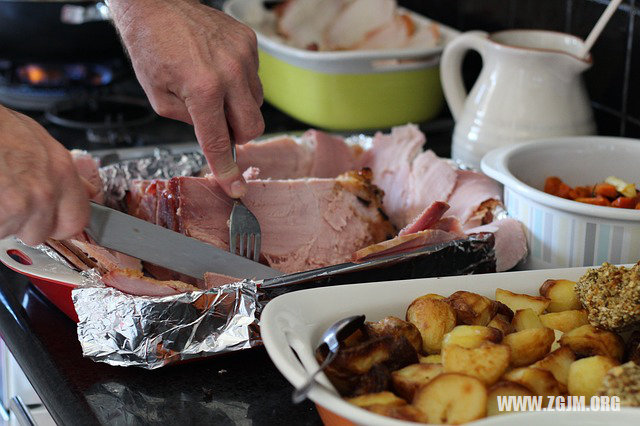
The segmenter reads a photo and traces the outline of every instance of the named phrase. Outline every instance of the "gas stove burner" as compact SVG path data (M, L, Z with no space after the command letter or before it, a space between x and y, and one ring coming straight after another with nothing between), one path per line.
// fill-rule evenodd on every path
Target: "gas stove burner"
M56 88L73 86L94 87L103 86L109 84L113 79L114 75L112 69L107 66L99 64L58 64L52 65L28 64L16 67L15 74L16 79L20 83L29 85L33 87L41 87Z
M116 145L124 144L129 145L134 143L131 130L136 127L147 124L154 120L156 116L146 101L136 98L121 96L105 96L107 97L89 98L80 101L60 103L45 112L45 118L53 124L72 129L86 130L87 139L93 143Z
M127 73L127 66L120 60L107 61L103 63L50 63L28 62L15 62L8 60L0 60L0 103L11 108L29 111L42 111L51 108L54 104L104 92L111 89L114 83L121 80Z
M89 98L78 102L60 103L45 112L45 117L52 123L68 128L79 129L108 130L133 127L149 123L154 119L155 115L145 100L122 96L105 96L107 97Z

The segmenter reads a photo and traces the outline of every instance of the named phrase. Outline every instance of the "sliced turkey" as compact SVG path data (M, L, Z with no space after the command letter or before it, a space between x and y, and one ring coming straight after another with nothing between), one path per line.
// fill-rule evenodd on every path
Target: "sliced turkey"
M328 26L333 22L342 10L351 0L288 0L279 6L278 11L279 16L277 29L280 34L287 38L291 45L304 49L317 50L325 48L325 32Z
M396 4L395 0L354 0L341 11L328 28L326 32L326 42L329 49L334 50L350 49L358 45L370 33L392 21L395 13Z

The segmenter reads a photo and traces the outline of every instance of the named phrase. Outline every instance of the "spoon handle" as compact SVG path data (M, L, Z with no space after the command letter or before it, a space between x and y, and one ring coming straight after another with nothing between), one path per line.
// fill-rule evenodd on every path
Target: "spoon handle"
M294 390L292 397L293 402L297 404L305 400L309 391L315 382L315 377L322 371L332 362L336 355L338 351L331 351L315 372L311 374L303 386Z
M622 0L611 0L609 4L591 31L584 43L583 48L578 57L585 58L593 46L593 45L599 36L611 17L617 9L620 4Z

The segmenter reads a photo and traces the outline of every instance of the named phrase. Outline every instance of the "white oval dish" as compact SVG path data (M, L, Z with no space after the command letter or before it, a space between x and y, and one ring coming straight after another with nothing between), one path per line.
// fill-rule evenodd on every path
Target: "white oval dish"
M427 293L436 293L446 297L459 290L472 291L491 298L495 298L495 288L501 288L520 293L537 295L540 285L547 279L566 279L577 280L589 268L567 268L563 269L511 272L492 274L421 279L335 286L293 292L278 297L267 304L261 316L260 325L262 338L269 355L276 366L289 382L298 387L305 382L309 371L314 371L318 365L314 357L314 348L325 329L337 320L352 315L365 314L368 321L376 321L391 315L404 319L408 305L416 298ZM470 424L493 426L511 424L526 426L549 424L561 426L581 426L601 424L640 424L640 409L626 408L619 412L583 413L540 412L520 413L483 419ZM407 426L417 424L381 416L352 405L341 398L322 373L309 394L309 398L319 406L343 419L332 419L324 424L331 425L345 425L344 418L358 425Z
M482 158L481 168L483 172L503 184L505 204L510 215L523 223L527 229L530 253L527 261L523 266L528 269L598 265L605 261L616 263L637 262L640 258L640 210L621 209L585 204L543 193L544 181L549 176L557 176L571 186L596 184L613 175L630 182L638 182L640 178L638 163L640 156L640 140L612 137L582 136L543 139L492 150Z

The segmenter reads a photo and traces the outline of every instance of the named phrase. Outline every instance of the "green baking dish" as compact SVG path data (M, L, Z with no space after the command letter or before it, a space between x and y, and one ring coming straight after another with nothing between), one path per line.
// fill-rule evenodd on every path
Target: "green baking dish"
M444 45L459 33L438 23L444 43L438 47L361 51L315 52L300 49L287 45L264 33L264 27L255 24L256 10L246 0L229 0L224 7L225 11L235 18L252 26L257 33L260 61L260 76L264 91L265 100L289 115L310 125L335 130L374 129L414 122L426 121L438 115L442 108L444 101L439 75L439 60ZM426 18L406 10L418 24L432 22Z

